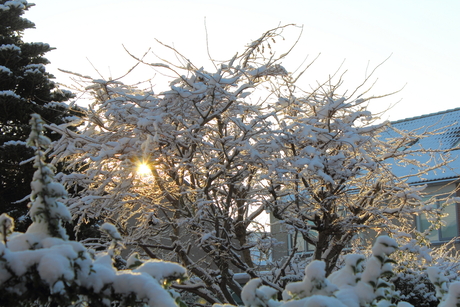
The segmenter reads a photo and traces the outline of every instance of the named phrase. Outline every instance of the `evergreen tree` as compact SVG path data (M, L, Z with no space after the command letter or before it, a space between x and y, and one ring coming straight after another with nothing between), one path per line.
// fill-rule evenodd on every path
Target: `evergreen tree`
M20 163L33 157L33 150L27 147L25 142L30 132L29 118L32 113L38 113L46 123L64 123L74 112L64 102L70 99L72 95L69 91L60 91L52 80L54 76L44 70L49 61L43 55L53 49L46 43L27 43L22 40L24 30L34 28L34 23L21 16L33 5L24 0L9 1L0 0L0 158L0 212L6 212L17 218L26 214L30 183L34 171L31 163L23 164Z

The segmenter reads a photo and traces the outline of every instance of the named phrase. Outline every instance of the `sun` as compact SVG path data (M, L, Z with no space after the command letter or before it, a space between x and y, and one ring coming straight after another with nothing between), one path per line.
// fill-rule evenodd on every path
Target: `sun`
M141 176L142 177L152 176L152 172L149 165L147 163L143 162L137 166L137 174Z

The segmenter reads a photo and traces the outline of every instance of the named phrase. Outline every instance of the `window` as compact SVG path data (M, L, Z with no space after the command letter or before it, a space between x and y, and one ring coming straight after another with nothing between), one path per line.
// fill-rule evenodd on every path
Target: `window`
M428 237L431 242L447 241L453 238L458 236L457 210L457 203L453 203L448 205L444 209L444 213L448 215L443 218L445 225L441 226L439 229L431 231ZM417 227L419 231L424 231L429 228L430 224L425 215L421 215L417 217ZM445 199L445 196L438 196L437 199L437 206L439 207Z
M289 238L288 243L289 241L289 247L288 245L290 252L293 248L297 248L297 253L311 253L314 251L315 247L311 244L307 243L303 238L301 234L301 233L298 232L294 234L289 234ZM314 230L309 230L312 231Z

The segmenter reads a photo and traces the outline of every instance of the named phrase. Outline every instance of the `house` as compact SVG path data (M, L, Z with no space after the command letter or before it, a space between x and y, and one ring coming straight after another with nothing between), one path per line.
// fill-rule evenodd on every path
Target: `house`
M425 131L434 132L434 135L419 139L415 138L408 148L402 148L398 150L407 150L420 146L425 149L438 150L450 150L450 161L442 169L432 170L427 173L406 178L408 183L415 186L426 185L424 192L424 199L433 199L440 206L445 206L444 211L447 215L444 219L445 224L437 230L432 231L428 237L433 244L438 244L449 241L455 237L460 236L460 205L454 202L449 204L445 203L446 197L459 196L460 172L460 155L460 150L456 150L460 142L460 108L440 112L391 122L392 129L388 129L381 134L381 138L389 138L399 136L402 131L416 131L420 134ZM287 232L284 225L279 223L272 217L272 236L282 243L273 250L273 259L279 259L287 255L296 246L298 253L307 254L313 252L314 246L306 243L300 235L295 238ZM391 167L394 174L400 178L409 174L414 175L420 173L416 165L399 165L394 163ZM417 216L414 222L414 227L421 231L426 230L430 225L426 216ZM428 165L434 165L440 162L439 157L428 153L415 157L420 161L429 161Z
M392 126L396 129L410 131L417 130L439 131L439 134L433 135L419 140L411 146L417 146L419 143L423 148L430 149L450 150L459 146L460 142L460 108L457 108L436 113L424 115L416 117L404 119L392 122ZM450 154L452 161L441 169L431 171L426 174L419 177L412 177L407 181L412 185L428 185L424 191L426 198L435 197L439 206L443 204L445 197L451 197L460 196L459 188L460 180L460 150L453 150ZM451 203L444 208L444 212L448 214L444 219L445 225L438 230L430 233L430 241L435 244L443 243L450 240L455 237L460 236L460 208L458 203ZM418 171L415 166L403 167L393 166L393 173L399 177L409 174L414 174ZM416 226L419 231L425 231L429 225L426 216L420 216L416 218ZM430 162L433 165L438 162L434 159ZM429 157L423 156L419 158L427 160ZM388 134L395 133L388 130Z

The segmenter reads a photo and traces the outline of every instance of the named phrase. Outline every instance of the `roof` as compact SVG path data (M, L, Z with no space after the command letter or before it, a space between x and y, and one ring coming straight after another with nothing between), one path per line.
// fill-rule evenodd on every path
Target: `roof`
M419 134L427 131L432 132L437 132L437 134L420 139L412 145L414 149L419 146L426 149L440 149L445 150L455 148L460 142L460 108L457 108L444 111L400 120L391 122L392 126L401 131L415 131ZM439 170L430 172L420 178L413 177L408 181L413 184L420 183L442 181L459 178L460 174L460 151L455 150L451 152L451 159L454 159L447 166ZM393 170L394 174L398 176L403 176L409 174L414 174L418 171L416 167L411 165L403 167L394 165ZM423 162L429 161L430 156L427 154L412 157ZM381 137L386 137L397 136L396 131L386 130ZM431 161L430 164L435 165L436 161Z

